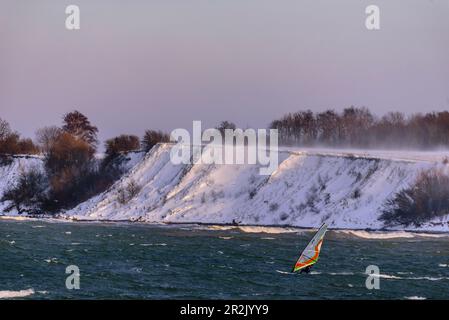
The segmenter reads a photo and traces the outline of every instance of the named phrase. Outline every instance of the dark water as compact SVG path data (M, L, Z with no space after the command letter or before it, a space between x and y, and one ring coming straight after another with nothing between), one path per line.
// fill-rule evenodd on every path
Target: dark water
M178 299L183 298L202 299L206 298L221 299L403 299L407 297L424 297L430 299L449 299L449 237L379 240L368 240L350 236L343 232L329 232L326 237L319 262L310 275L288 274L299 250L305 246L313 233L301 231L290 233L250 233L237 230L210 230L197 226L156 226L133 224L53 223L41 221L4 221L0 222L0 296L7 291L34 290L27 298L38 299L70 298L93 299L121 298L126 299ZM69 265L78 265L81 276L81 290L68 290L65 286L65 268ZM381 273L380 290L368 290L365 286L366 277L364 273L367 266L373 264L379 266Z

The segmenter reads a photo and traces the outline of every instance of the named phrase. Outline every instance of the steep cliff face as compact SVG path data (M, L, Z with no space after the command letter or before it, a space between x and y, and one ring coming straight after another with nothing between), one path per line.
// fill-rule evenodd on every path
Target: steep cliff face
M325 221L332 227L345 228L383 228L383 223L378 220L387 200L392 198L398 191L412 184L417 174L422 170L437 165L436 159L423 157L410 159L387 156L358 156L326 152L308 151L285 151L280 153L280 166L271 176L260 176L258 165L173 165L170 160L171 144L161 144L154 148L124 176L106 192L85 202L65 214L70 218L96 220L124 220L156 222L185 222L230 223L234 220L243 224L272 225L288 225L305 227L316 226ZM430 230L449 230L445 217L421 227Z
M330 150L285 150L279 153L280 166L269 176L259 175L259 165L175 165L170 160L171 144L159 144L148 153L129 153L123 163L125 174L112 187L69 211L62 213L64 217L82 220L121 220L126 221L228 223L236 221L242 224L261 225L287 225L305 227L315 227L323 222L337 228L384 228L383 222L378 219L387 202L399 191L413 184L417 174L423 170L437 166L448 169L441 163L445 153L419 153L413 154L377 152L356 152L352 154ZM43 157L27 156L16 156L10 164L0 166L0 195L10 186L15 183L20 172L34 167L43 169ZM449 231L449 216L432 220L418 228L422 230ZM0 202L0 214L17 214L3 212L7 204Z

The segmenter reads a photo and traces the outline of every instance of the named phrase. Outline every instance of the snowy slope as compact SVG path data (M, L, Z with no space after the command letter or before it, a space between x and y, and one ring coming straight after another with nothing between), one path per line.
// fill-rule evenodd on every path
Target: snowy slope
M184 166L176 166L171 164L170 159L170 145L157 145L137 164L123 177L105 192L81 204L67 213L67 215L85 219L128 220L134 220L143 216L148 212L160 206L164 201L165 197L176 184L179 183L184 171L187 170ZM122 204L118 201L119 191L125 188L132 180L142 188L137 196L133 198L126 204Z
M341 228L382 228L383 224L378 219L385 202L401 189L410 185L421 170L441 164L442 153L427 156L422 154L401 155L397 158L387 155L378 156L374 153L356 156L351 152L346 152L307 150L289 150L280 153L280 167L270 176L261 176L257 165L175 165L170 162L169 154L172 147L170 144L161 144L154 148L119 181L106 192L82 204L64 215L73 219L100 220L123 220L157 222L182 222L231 223L234 219L243 224L270 225L288 225L305 227L316 226L325 221L332 227ZM125 189L133 181L141 187L140 191L126 203L119 202L120 191ZM426 225L423 229L449 231L447 217Z
M16 183L17 179L21 172L25 172L33 168L41 170L43 167L43 162L41 157L35 156L14 156L11 164L7 165L0 165L0 198L8 188ZM8 204L0 201L0 216L7 205Z
M0 198L8 188L16 183L17 179L21 172L26 172L33 168L43 171L44 167L43 157L41 156L18 155L13 157L12 163L8 165L0 165ZM120 166L124 172L128 171L138 163L140 163L145 155L145 153L140 151L133 152L129 152L123 155L123 159ZM0 202L0 215L14 215L18 213L14 211L6 213L4 211L8 204L4 202Z

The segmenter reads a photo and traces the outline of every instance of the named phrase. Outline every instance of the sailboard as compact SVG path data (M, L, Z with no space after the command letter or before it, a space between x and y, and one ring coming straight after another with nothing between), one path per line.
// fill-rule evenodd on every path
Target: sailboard
M291 272L296 272L302 270L311 266L315 264L318 260L321 249L321 245L322 245L325 234L327 230L327 226L324 222L323 224L318 230L313 237L301 254L294 266Z

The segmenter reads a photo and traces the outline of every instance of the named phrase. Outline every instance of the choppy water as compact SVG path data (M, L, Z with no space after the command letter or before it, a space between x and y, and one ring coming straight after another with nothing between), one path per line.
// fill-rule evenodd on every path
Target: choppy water
M343 231L329 232L326 237L319 262L309 275L289 273L298 253L307 243L313 233L299 230L275 228L231 228L192 226L155 226L139 224L59 223L40 221L12 221L0 220L0 298L16 297L39 299L69 298L94 299L122 298L127 299L201 299L205 298L222 299L403 299L408 298L449 299L449 236L427 237L405 233L382 235L359 232L357 236L381 238L399 236L408 238L376 239L365 239ZM78 265L81 275L81 290L67 290L65 286L65 268L69 265ZM366 277L364 273L367 265L378 265L381 271L380 290L368 290L365 286Z

